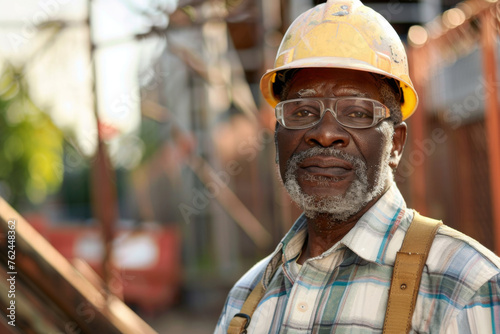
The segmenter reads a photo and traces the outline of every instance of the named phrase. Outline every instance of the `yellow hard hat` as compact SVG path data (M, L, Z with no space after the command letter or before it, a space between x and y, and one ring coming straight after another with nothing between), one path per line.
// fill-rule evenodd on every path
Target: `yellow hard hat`
M400 38L392 27L381 15L370 8L365 6L358 0L330 0L313 8L300 15L291 25L285 34L279 48L273 69L267 71L261 79L260 86L263 96L273 108L280 102L279 91L275 90L280 88L279 74L286 70L308 68L338 68L365 71L395 79L401 90L401 108L403 120L407 118L415 111L418 101L417 94L410 79L406 53Z

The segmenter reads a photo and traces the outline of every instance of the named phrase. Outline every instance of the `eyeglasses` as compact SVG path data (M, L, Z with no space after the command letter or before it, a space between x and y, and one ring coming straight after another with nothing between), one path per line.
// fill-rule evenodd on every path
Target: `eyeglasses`
M312 127L319 123L325 115L326 111L330 111L338 122L344 127L362 129L372 127L390 116L390 110L384 105L378 101L366 98L352 97L341 97L339 98L309 98L295 99L283 101L277 104L275 111L277 121L284 127L288 129L304 129Z

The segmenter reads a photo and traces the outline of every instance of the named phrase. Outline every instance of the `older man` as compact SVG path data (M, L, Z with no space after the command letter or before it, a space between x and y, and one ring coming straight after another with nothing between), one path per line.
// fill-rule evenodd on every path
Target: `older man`
M284 37L273 69L262 77L261 89L268 102L275 107L277 120L276 133L277 162L284 185L291 197L304 211L273 253L254 267L238 281L229 294L215 333L270 333L372 333L380 332L405 333L500 333L500 259L470 238L448 227L431 222L433 233L428 242L428 257L419 257L418 269L399 283L399 271L414 264L410 257L427 251L400 250L408 243L418 247L427 242L420 239L425 232L409 233L409 227L419 225L421 218L407 207L393 180L393 172L397 167L405 144L407 127L404 122L416 109L417 97L409 77L404 47L392 27L379 15L356 0L333 0L309 10L294 21ZM409 291L411 303L405 304L399 298ZM398 321L404 324L399 330Z

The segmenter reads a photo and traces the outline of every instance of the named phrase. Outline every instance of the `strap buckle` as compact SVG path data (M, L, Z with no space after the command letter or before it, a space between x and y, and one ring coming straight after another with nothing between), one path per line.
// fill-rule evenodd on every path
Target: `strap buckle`
M245 323L242 331L241 334L246 334L247 332L246 328L247 329L250 323L251 319L252 318L248 315L244 313L238 313L233 316L235 317L240 317L246 319L246 323Z

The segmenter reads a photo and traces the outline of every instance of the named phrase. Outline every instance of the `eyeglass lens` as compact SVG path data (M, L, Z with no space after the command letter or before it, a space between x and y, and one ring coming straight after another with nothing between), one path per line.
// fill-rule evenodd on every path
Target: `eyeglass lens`
M372 126L376 120L374 118L376 105L373 101L365 99L355 98L338 99L332 103L331 108L335 105L336 113L336 118L339 123L346 126L360 128ZM314 125L321 120L326 110L322 105L321 101L312 99L298 99L296 100L284 101L282 106L283 110L283 121L285 126L292 128L300 128Z

